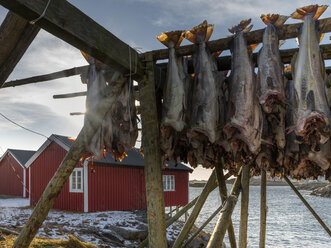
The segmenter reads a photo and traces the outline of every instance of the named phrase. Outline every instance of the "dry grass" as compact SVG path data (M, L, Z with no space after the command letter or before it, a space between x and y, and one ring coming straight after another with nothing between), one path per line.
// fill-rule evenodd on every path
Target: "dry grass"
M47 239L35 238L32 243L31 242L30 248L97 248L97 246L93 245L93 244L80 241L79 239L74 236L70 235L68 235L69 239ZM7 240L1 241L0 242L0 247L3 248L11 248L17 236L13 235L8 235L10 236L2 236Z

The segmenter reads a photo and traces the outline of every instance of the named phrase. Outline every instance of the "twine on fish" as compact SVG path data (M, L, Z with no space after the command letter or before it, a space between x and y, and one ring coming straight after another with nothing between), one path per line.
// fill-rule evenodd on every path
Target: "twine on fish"
M44 10L40 16L36 19L29 22L29 23L33 25L45 16L45 14L48 8L50 3L52 0L49 0Z

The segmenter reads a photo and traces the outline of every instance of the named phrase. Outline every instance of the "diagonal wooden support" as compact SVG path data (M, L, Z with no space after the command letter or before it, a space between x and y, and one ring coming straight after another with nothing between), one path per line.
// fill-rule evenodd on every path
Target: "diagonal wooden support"
M181 247L184 241L188 236L188 235L204 204L212 188L215 189L217 185L216 175L216 171L213 171L196 203L188 219L185 223L172 248L176 248Z
M222 243L227 229L228 229L228 225L230 224L231 216L238 199L240 193L241 187L241 180L242 168L241 168L231 190L230 195L227 199L225 204L222 210L221 209L221 214L216 225L212 235L208 243L207 248L213 248L220 247Z
M55 36L65 41L78 49L82 50L107 65L116 70L127 74L131 68L132 73L136 71L137 75L142 75L143 72L138 59L139 54L132 48L82 12L67 1L56 1L52 0L50 3L43 17L35 25L39 26ZM1 5L26 19L30 21L40 17L46 7L49 0L0 0ZM131 57L131 66L130 64Z
M315 218L321 225L324 229L329 235L331 238L331 232L329 228L327 226L318 215L310 205L304 198L300 193L295 187L289 179L285 176L284 177L285 181L287 182L292 189L297 195L304 204L313 215Z
M267 195L266 178L266 171L263 169L262 168L261 175L261 183L260 188L261 186L260 197L261 197L260 202L260 237L259 246L260 248L264 248L265 247L266 233L266 224L267 210L266 193Z
M220 194L222 202L222 204L224 204L228 196L227 195L226 178L225 180L223 170L223 165L224 163L222 158L222 162L217 164L217 166L215 167ZM233 226L231 218L230 217L230 222L228 228L228 234L231 248L236 248L236 240Z
M119 80L112 83L107 92L105 92L105 98L91 111L86 116L88 119L87 124L83 127L74 143L68 152L55 174L47 186L38 203L34 209L30 217L14 244L12 248L26 248L28 247L41 226L51 208L76 165L85 152L85 144L90 141L101 124L104 116L120 91L127 79L123 80ZM100 118L96 118L97 115Z
M168 227L172 224L188 211L188 210L194 206L197 201L199 197L199 196L195 198L185 206L177 213L171 218L166 221L166 227ZM142 248L148 245L148 239L145 239L138 247L138 248ZM209 188L209 193L213 191L217 186L217 184L213 187ZM224 174L225 181L226 180L231 176L228 172L225 176Z
M1 88L9 76L28 48L38 33L40 29L39 27L29 24L28 21L15 14L9 11L0 28L0 88Z
M154 61L151 53L145 54L146 73L143 80L139 81L139 90L140 106L142 125L142 142L145 164L145 178L147 207L148 227L148 238L150 247L156 247L165 248L167 247L165 218L164 207L164 198L161 165L161 158L159 142L159 125L157 112L155 91L154 70Z
M247 241L248 221L248 216L249 196L249 190L250 170L250 164L244 164L242 167L241 185L242 189L241 203L240 214L240 223L239 236L239 240L238 245L239 243L239 248L246 248L247 246Z

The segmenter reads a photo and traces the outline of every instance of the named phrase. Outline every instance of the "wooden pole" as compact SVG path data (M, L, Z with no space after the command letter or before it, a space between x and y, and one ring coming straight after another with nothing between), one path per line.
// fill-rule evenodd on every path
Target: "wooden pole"
M10 11L7 15L0 27L0 88L1 88L17 64L23 56L30 45L38 33L40 29L39 27L29 24L27 20L17 15Z
M260 248L264 248L265 247L266 233L266 224L267 210L266 193L267 195L266 186L266 171L263 169L262 168L261 175L261 180L260 203L260 239L259 246Z
M183 214L187 214L187 211L194 206L197 201L199 198L199 196L198 196L181 209L178 213L176 213L173 217L166 221L166 227L168 227L181 217ZM144 247L148 245L148 239L146 239L137 247L140 248ZM209 193L213 191L217 186L217 182L214 186L209 188ZM231 176L228 172L224 177L227 179Z
M284 177L285 181L287 182L292 189L297 195L304 204L313 215L315 218L321 225L329 235L330 236L331 236L331 232L329 228L327 226L313 209L310 205L304 198L300 193L295 187L289 179L285 176Z
M116 96L117 96L126 80L127 79L113 82L111 87L109 88L105 98L91 111L85 117L89 119L79 134L76 140L68 152L55 174L47 186L39 201L33 211L30 217L14 244L12 248L27 248L40 228L48 213L64 186L73 170L85 152L85 146L86 142L90 142L96 131L100 127L103 117L113 103ZM101 118L96 118L97 116Z
M227 197L227 192L226 181L224 177L223 168L223 160L222 163L218 163L216 167L215 167L217 178L219 188L222 204L225 204ZM228 234L231 248L236 248L236 240L233 226L232 221L230 216L230 222L228 228Z
M159 127L156 103L154 73L154 61L151 53L146 53L145 58L146 72L142 81L139 82L139 87L140 105L142 124L142 144L144 153L145 167L145 176L148 224L148 238L150 247L154 247L167 248L166 232L164 198L162 179L161 162L161 158L159 142Z
M191 243L194 238L204 229L206 225L208 225L213 218L220 212L223 207L223 205L220 206L220 207L215 210L212 214L192 235L184 244L184 245L182 246L187 247L187 245Z
M250 164L244 164L242 167L241 187L242 187L241 205L240 212L240 218L239 239L239 248L246 248L247 246L247 238L248 216L249 196L249 190L250 170Z
M278 28L278 36L280 40L288 39L297 37L297 30L301 25L300 21L299 23L293 24L287 24L283 25ZM221 50L223 51L229 49L229 44L232 38L233 37L227 37L229 38L224 38L207 42L207 46L208 46L211 52L216 52ZM263 35L264 29L258 29L260 30L255 30L247 33L247 45L252 44L261 43ZM178 56L184 56L193 54L195 50L195 45L187 45L185 46L181 46L175 49ZM169 55L168 49L161 49L159 50L155 50L151 51L155 60L167 59ZM331 31L331 18L319 19L319 28L323 28L326 33Z
M211 191L210 189L212 188L216 188L217 184L216 175L215 171L213 171L204 188L195 205L188 219L185 223L172 248L176 248L181 247L184 241L187 237L189 233L205 202L208 196Z
M213 248L220 247L222 243L227 229L228 229L228 225L230 224L231 216L235 206L240 193L241 187L241 178L242 170L241 168L231 190L230 195L227 199L223 209L216 225L212 235L208 243L207 248Z
M79 92L69 93L63 94L53 95L53 99L59 99L68 98L72 98L76 97L85 96L87 95L87 91L81 91L83 92Z

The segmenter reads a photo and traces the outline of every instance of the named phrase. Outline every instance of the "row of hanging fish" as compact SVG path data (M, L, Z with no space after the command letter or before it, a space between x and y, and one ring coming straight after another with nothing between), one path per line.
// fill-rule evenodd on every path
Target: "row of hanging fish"
M90 117L93 116L94 107L104 98L105 91L107 87L111 87L112 83L120 81L124 82L121 90L114 102L109 108L102 121L102 124L97 131L90 142L86 142L85 147L87 154L86 156L93 156L98 159L101 159L105 154L107 152L111 153L114 158L119 160L123 159L126 154L126 152L133 148L136 142L138 134L137 120L135 102L133 91L133 82L118 72L110 69L83 52L84 57L90 64L87 76L84 81L87 85L86 110ZM90 120L85 117L85 124ZM97 114L93 118L100 118Z
M230 48L232 56L231 73L227 81L225 74L217 70L216 59L219 53L211 54L206 43L212 34L214 26L204 22L188 31L178 31L163 33L156 38L169 48L169 58L166 82L164 86L161 128L161 149L165 159L188 162L194 167L200 164L206 167L218 166L222 157L226 162L226 169L236 172L242 163L256 161L253 173L258 174L260 169L265 169L273 175L289 175L295 178L317 177L325 174L330 167L331 158L330 137L331 116L330 111L331 102L330 87L331 82L327 81L322 57L319 47L319 43L322 30L318 30L318 19L328 6L311 5L298 9L290 17L304 21L298 32L299 42L299 52L293 57L292 66L293 81L287 81L284 75L284 69L279 50L278 28L286 22L289 16L273 15L262 15L261 19L266 25L263 36L263 45L258 54L258 73L255 75L251 47L247 46L246 35L251 29L250 20L244 21L228 30L232 33ZM176 56L176 48L180 46L183 37L195 44L195 52L193 56L194 74L187 74L187 57Z

